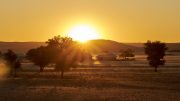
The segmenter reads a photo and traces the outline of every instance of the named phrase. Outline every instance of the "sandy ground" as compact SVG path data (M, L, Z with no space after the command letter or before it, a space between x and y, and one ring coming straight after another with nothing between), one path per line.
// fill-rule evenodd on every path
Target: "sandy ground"
M51 72L47 70L44 73L32 72L29 71L19 72L19 78L15 78L3 79L0 80L0 101L60 101L180 101L180 67L165 67L159 68L159 73L154 73L152 68L144 66L145 67L124 67L118 66L120 67L82 67L73 69L65 74L65 78L61 79L59 76L60 74L55 72Z
M155 73L153 68L149 67L144 59L128 62L101 62L100 64L96 64L94 68L93 66L87 67L81 67L73 69L66 73L63 79L60 78L60 74L55 72L48 68L42 73L38 73L38 68L29 63L23 64L23 69L18 73L19 77L17 78L0 79L0 101L180 101L180 66L178 61L176 57L171 57L168 61L167 66L158 68L158 73Z

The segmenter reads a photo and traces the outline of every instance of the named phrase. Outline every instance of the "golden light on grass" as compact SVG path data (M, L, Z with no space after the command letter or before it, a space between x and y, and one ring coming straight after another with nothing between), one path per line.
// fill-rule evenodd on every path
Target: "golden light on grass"
M8 65L5 65L4 61L0 60L0 79L5 77L5 75L6 77L9 72L10 70L11 69L6 66Z
M77 41L83 42L87 42L89 40L98 39L100 37L99 34L95 29L95 28L92 27L87 25L80 25L73 27L68 34L68 36L72 38Z

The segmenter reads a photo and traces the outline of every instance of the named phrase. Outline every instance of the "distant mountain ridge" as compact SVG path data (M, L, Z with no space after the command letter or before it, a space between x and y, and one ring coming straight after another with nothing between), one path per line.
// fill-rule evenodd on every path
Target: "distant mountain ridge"
M130 49L138 51L142 49L141 48L134 46L128 45L123 43L115 42L117 41L108 40L101 39L97 40L91 40L87 42L87 49L92 52L96 53L97 52L116 52L116 53L120 51L121 50L126 49Z
M11 49L17 53L25 53L30 49L35 48L46 44L43 42L0 42L0 51L2 51L3 52L9 50L7 49Z
M180 43L166 43L167 46L169 51L174 50L180 50ZM142 48L144 47L144 43L126 43L124 44L129 45Z
M98 40L91 40L84 44L84 45L89 51L94 53L105 52L118 52L123 49L132 49L136 51L137 52L143 52L143 43L120 43L115 41L109 40L100 39ZM46 45L45 42L0 42L0 51L5 52L3 51L7 51L7 49L11 49L17 53L21 53L25 54L29 49L35 48L44 45L42 46ZM167 45L169 48L169 50L180 50L180 43L167 43Z

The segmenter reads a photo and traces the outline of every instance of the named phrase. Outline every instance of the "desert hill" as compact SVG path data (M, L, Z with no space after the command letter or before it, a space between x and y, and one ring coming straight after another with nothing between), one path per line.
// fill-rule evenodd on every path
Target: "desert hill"
M92 52L96 53L97 52L119 52L120 50L127 49L131 49L136 51L140 51L141 49L141 48L134 46L128 45L123 43L115 42L117 41L107 40L100 39L98 40L92 40L88 42L87 43L87 49Z
M166 43L167 46L169 51L179 50L180 52L180 43ZM136 47L143 48L144 44L142 43L126 43L126 45L128 45Z
M117 52L123 49L131 49L135 50L136 48L136 50L140 49L134 46L128 45L114 41L110 40L91 40L84 44L85 47L90 51L94 53L101 52ZM25 53L30 49L38 47L42 45L47 45L43 42L0 42L0 51L4 52L5 51L8 49L11 49L17 53Z
M11 49L17 53L25 53L30 49L38 47L42 45L45 45L45 43L41 42L0 42L0 51L2 51L3 52L9 50L7 49Z
M89 51L94 53L105 52L118 52L123 49L132 49L136 52L143 52L143 43L122 43L110 40L106 40L100 39L98 40L93 40L89 41L83 45L89 50ZM11 49L17 53L21 53L24 54L30 49L38 47L42 45L47 45L43 42L0 42L0 51L4 52L5 51L8 49ZM169 50L180 50L180 43L167 43L167 45L169 48Z

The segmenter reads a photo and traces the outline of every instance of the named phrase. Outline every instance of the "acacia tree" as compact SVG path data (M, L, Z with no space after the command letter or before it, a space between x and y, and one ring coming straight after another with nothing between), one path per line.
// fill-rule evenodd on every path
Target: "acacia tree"
M44 72L43 71L45 67L46 66L50 63L49 52L47 47L42 46L38 47L39 48L29 50L26 55L29 60L30 60L36 65L40 67L40 72Z
M0 50L0 59L3 55L1 51Z
M10 74L14 76L15 78L17 76L17 72L16 74L18 68L22 67L21 66L20 60L19 60L17 56L13 51L9 49L6 53L3 54L5 60L7 65L10 67Z
M21 67L21 63L19 59L17 59L14 65L14 74L15 78L17 75L17 69Z
M145 47L145 54L146 54L148 55L147 60L149 61L149 65L155 68L155 72L157 72L157 67L158 69L159 65L164 65L165 63L165 58L164 60L165 53L167 50L168 49L165 43L161 43L160 41L150 42L152 41L146 41L148 42L143 45L145 45L144 49Z
M63 79L64 73L64 72L68 70L72 67L76 67L77 66L79 62L83 61L83 52L80 46L77 42L73 41L72 38L68 37L55 36L54 38L50 39L46 42L49 45L46 47L52 47L50 48L52 53L50 53L52 57L51 56L52 61L53 59L56 65L55 66L55 70L61 72L61 76Z
M133 54L133 50L129 49L125 49L127 50L122 50L120 51L121 53L119 56L124 58L124 60L127 60L127 57L134 57L136 55Z

